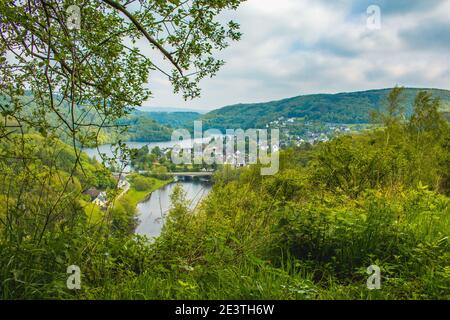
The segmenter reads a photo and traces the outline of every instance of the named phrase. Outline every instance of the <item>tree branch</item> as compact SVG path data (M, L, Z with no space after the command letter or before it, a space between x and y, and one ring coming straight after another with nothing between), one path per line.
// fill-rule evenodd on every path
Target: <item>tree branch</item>
M145 29L140 22L136 20L134 16L121 4L113 0L101 0L105 3L112 7L121 12L130 19L130 20L134 25L147 39L151 43L174 65L181 75L183 75L183 71L171 54L158 43L157 40L152 37Z

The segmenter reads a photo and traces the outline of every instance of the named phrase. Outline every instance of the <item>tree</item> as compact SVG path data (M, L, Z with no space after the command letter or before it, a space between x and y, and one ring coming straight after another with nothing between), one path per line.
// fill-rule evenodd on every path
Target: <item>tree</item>
M214 75L224 62L213 57L213 51L224 49L228 44L228 40L239 40L238 24L232 21L223 26L215 17L224 9L236 9L242 0L210 0L130 1L98 0L77 1L81 16L80 30L70 30L68 24L70 17L66 10L73 1L43 0L34 1L18 0L0 0L0 25L2 31L0 45L0 92L6 101L2 105L2 115L16 121L13 126L27 126L46 134L56 132L69 134L74 144L86 145L89 140L96 139L102 128L113 125L113 120L121 117L150 97L151 92L144 87L151 71L158 70L166 74L173 85L175 92L182 92L186 99L198 97L200 93L198 84L201 79ZM159 65L136 46L139 39L145 39L149 48L160 53L171 71L165 71L166 63ZM97 120L92 122L93 114Z
M439 111L440 105L440 100L437 98L433 98L431 93L424 91L420 91L415 99L414 108L414 113L411 118L410 123L410 129L416 133L427 132L434 132L437 137L442 133L442 129L446 127L446 121L443 116Z
M40 245L56 224L61 232L78 227L83 211L78 202L81 190L75 178L90 175L91 171L85 164L80 148L84 146L96 146L105 129L117 131L119 137L127 127L116 122L152 96L146 85L152 71L162 72L168 77L176 93L182 93L186 100L200 95L199 83L201 79L215 75L224 62L214 58L214 53L227 47L229 41L240 39L236 22L220 23L217 15L225 9L236 9L243 0L125 0L0 0L0 174L8 184L0 184L0 200L7 207L0 212L0 222L17 221L10 233L20 247L23 238ZM38 132L46 143L62 137L69 141L74 152L62 163L48 158L26 137ZM80 28L69 23L78 10L67 10L72 5L78 6L81 19ZM162 59L154 58L148 51L158 52ZM136 46L139 40L145 40L146 48ZM116 157L127 154L114 149ZM111 221L110 216L106 212L105 224ZM124 145L119 141L120 149Z
M149 178L141 176L137 176L133 178L133 184L134 186L137 191L145 191L150 189L153 185L154 184L152 180Z
M156 156L156 159L162 158L160 157L163 155L161 149L160 150L159 146L155 146L153 149L152 147L151 154Z
M381 119L383 124L386 128L386 139L385 146L389 145L391 137L397 138L402 134L403 128L401 124L404 119L404 107L402 103L404 99L403 93L405 88L397 86L390 91L387 100L387 107L386 113L380 113L379 116Z
M404 88L396 86L396 87L391 90L388 96L387 115L386 119L387 121L391 120L392 121L395 119L403 118L404 114L404 107L402 104Z

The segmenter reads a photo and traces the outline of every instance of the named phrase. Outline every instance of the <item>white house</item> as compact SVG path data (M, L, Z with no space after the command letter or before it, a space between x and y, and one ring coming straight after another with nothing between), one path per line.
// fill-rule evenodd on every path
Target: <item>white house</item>
M102 191L93 202L95 204L103 208L107 206L107 195L105 191Z

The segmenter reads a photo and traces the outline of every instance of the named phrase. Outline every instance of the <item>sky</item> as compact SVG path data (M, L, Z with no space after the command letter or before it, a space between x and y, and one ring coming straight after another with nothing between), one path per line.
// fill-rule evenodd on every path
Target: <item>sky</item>
M170 107L187 109L210 110L233 104L271 101L306 94L347 92L400 86L450 89L450 0L282 0L246 0L236 12L226 12L220 19L232 19L240 23L243 36L240 42L234 42L217 56L227 62L215 77L201 81L202 96L194 100L184 101L180 95L174 95L170 84L164 75L153 73L148 84L154 96L143 105L151 107ZM370 5L376 5L380 10L379 20L375 11L366 12Z

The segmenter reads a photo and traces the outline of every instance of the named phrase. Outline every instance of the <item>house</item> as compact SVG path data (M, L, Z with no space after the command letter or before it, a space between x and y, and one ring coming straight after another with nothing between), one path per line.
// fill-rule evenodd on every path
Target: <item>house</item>
M95 204L101 207L102 208L106 208L108 203L107 200L107 195L105 191L102 191L93 202Z
M89 195L90 197L90 201L92 201L98 197L101 192L101 191L93 187L83 192L84 195Z
M118 188L123 189L127 186L127 183L125 179L121 179L120 181L119 179Z
M241 154L241 152L240 151L236 151L235 153L226 155L225 164L227 164L231 165L235 167L244 167L246 162L245 161L245 156Z
M125 188L127 184L126 177L124 174L117 174L119 175L114 175L114 179L116 180L118 188L123 189Z

